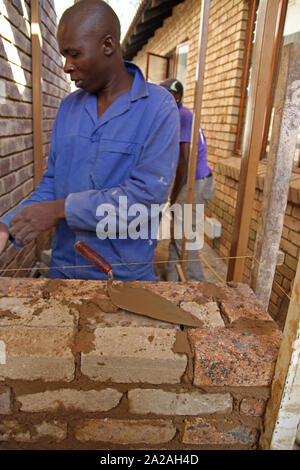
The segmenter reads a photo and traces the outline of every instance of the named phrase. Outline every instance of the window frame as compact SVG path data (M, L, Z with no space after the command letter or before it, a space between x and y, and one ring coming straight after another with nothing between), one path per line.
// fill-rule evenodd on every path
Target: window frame
M246 96L247 88L249 80L249 76L251 63L251 59L253 44L253 39L256 16L257 11L259 4L259 0L251 0L250 14L248 23L245 56L243 72L242 81L242 85L240 102L239 109L235 143L234 150L234 154L241 156L242 154L241 144L241 140L244 124L243 120L244 116L246 100Z

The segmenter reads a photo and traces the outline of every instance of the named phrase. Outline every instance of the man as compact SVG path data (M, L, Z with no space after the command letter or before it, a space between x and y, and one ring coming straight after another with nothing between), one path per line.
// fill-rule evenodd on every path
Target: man
M43 232L56 227L49 273L50 278L105 279L105 275L93 267L86 269L87 261L74 250L75 241L82 240L97 251L113 265L114 278L125 281L136 280L156 280L152 265L156 241L150 237L133 239L123 234L135 216L126 217L124 203L130 209L134 203L141 203L147 210L147 218L141 224L150 223L151 205L165 203L175 175L179 152L179 120L176 105L170 94L158 86L147 83L138 67L131 63L123 61L120 46L120 23L113 10L102 0L85 0L79 2L64 12L58 27L57 39L60 51L65 58L64 68L79 89L62 100L52 132L51 148L46 172L36 190L18 209L2 218L0 229L0 253L4 248L9 237L13 237L17 243L26 244ZM107 214L111 214L111 222L108 218L106 239L104 228L99 229L99 225L107 219ZM77 267L68 269L64 266ZM120 199L123 205L120 210ZM112 207L115 213L109 212Z
M175 179L170 198L171 205L176 203L182 207L182 214L184 214L184 205L186 201L187 185L186 186L193 119L193 113L182 105L183 89L183 84L174 78L170 78L161 83L161 86L168 90L172 94L176 101L180 116L180 155ZM198 152L195 187L194 192L194 204L203 204L205 207L211 199L215 196L215 184L213 175L207 161L207 153L206 140L202 130L200 128ZM182 240L172 237L169 248L169 261L162 276L166 281L178 281L178 275L175 261L181 259L181 254ZM199 256L198 250L187 250L188 259L193 260L187 263L186 277L189 281L205 281L205 277L203 273L202 266ZM192 230L194 234L197 230L196 221L196 206L193 206L193 217Z

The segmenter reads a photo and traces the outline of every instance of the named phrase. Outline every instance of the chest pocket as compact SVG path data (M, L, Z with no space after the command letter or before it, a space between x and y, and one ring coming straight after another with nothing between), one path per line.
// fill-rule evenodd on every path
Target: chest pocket
M96 149L95 161L91 173L91 179L95 189L108 189L124 183L129 177L132 170L136 164L140 155L142 148L140 144L108 140L101 139L100 142L93 143L96 145Z

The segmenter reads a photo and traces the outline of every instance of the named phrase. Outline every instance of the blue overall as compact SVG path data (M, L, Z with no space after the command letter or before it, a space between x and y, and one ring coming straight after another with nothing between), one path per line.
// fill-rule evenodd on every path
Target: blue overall
M74 242L82 240L98 252L113 265L114 278L124 281L138 280L149 281L156 280L152 263L156 246L156 237L150 227L150 210L152 204L162 204L166 202L175 176L179 153L179 115L175 101L171 94L163 88L146 82L139 68L132 63L125 62L127 69L134 77L132 88L116 100L98 120L97 113L97 96L79 89L62 100L52 131L51 147L46 171L35 192L14 211L4 216L1 221L8 225L12 217L23 207L38 202L66 199L65 208L66 218L59 223L53 240L49 274L50 278L96 279L106 279L106 275L96 268L79 268L89 263L74 250ZM137 203L143 204L149 212L145 224L149 223L149 237L133 239L129 237L117 237L122 221L118 220L119 210L119 198L126 196L128 207ZM104 203L114 207L117 218L117 224L107 224L117 236L99 239L96 232L98 223L109 215L98 208ZM66 266L79 266L71 269L59 268ZM132 214L128 219L129 223L136 218Z

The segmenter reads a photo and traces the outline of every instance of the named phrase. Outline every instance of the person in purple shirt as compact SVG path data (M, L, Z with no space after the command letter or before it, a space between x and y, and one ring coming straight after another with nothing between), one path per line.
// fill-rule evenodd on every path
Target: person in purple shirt
M186 201L187 185L187 177L190 147L193 119L193 114L188 108L184 107L182 102L183 92L183 86L181 82L174 78L170 78L159 84L169 91L175 99L178 107L180 118L180 154L175 179L170 196L170 202L171 206L176 203L182 206L182 212ZM200 127L199 139L194 198L192 229L194 234L196 231L196 208L195 204L203 204L205 207L215 195L215 183L213 174L207 162L207 150L206 139ZM175 261L181 259L181 250L182 240L172 238L169 247L169 260L162 275L162 279L169 281L178 281L178 275ZM186 276L189 281L205 281L201 262L198 250L187 250L188 260L194 260L187 263Z

